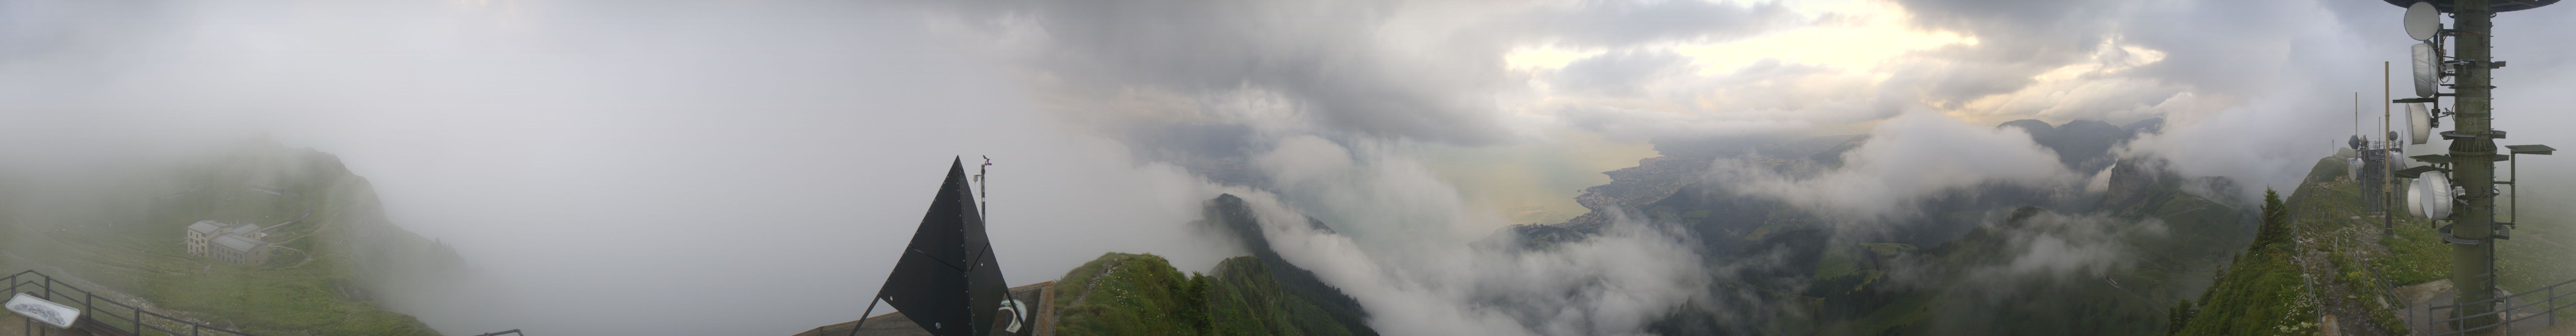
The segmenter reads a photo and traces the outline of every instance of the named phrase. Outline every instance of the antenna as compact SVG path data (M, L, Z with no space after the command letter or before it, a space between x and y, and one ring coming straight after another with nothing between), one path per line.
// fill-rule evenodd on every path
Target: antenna
M2403 19L2405 30L2410 37L2416 40L2423 41L2433 39L2440 28L2439 10L2431 3L2423 2L2417 2L2409 6Z
M2434 42L2429 41L2413 45L2411 61L2415 92L2417 97L2434 98L2438 93L2438 82L2444 74L2439 69L2439 62L2440 54Z
M2422 41L2411 48L2417 98L2395 99L2392 103L2439 103L2434 97L2452 96L2453 130L2440 133L2448 143L2449 154L2423 155L2415 158L2433 164L2395 172L2402 177L2417 177L2415 190L2410 193L2413 212L2437 222L2450 221L2438 229L2452 248L2451 280L2457 290L2454 302L2459 303L2438 326L2478 334L2494 334L2503 314L2496 311L2499 301L2495 252L2498 239L2509 239L2513 222L2498 220L2496 208L2498 185L2518 185L2515 180L2497 180L2497 162L2517 158L2521 154L2547 155L2555 151L2544 145L2507 146L2516 157L2500 157L2494 140L2506 138L2506 131L2493 129L2493 69L2504 67L2504 62L2491 60L2495 13L2542 7L2560 0L2384 0L2390 4L2409 8L2403 21L2410 37ZM2449 93L2440 93L2438 82L2445 77L2456 77ZM2440 29L2439 13L2451 13L2452 29ZM2426 108L2428 116L2439 114L2442 109ZM2451 53L2441 53L2447 44ZM2410 104L2410 114L2419 108Z
M2529 9L2548 5L2560 2L2556 0L2496 0L2488 2L2485 12L2489 14ZM2387 3L2401 7L2409 7L2416 2L2429 3L2442 13L2456 13L2465 1L2445 0L2383 0Z
M2454 202L2458 195L2457 190L2451 186L2445 173L2435 171L2425 173L2415 180L2407 195L2410 213L2424 218L2441 218L2450 217L2455 210Z
M2395 171L2397 167L2404 166L2405 162L2399 158L2400 154L2392 154L2389 160L2383 166L2378 173L2381 184L2379 188L2385 192L2375 195L2374 201L2379 209L2377 213L2383 222L2383 234L2393 236L2394 230L2394 210L2389 209L2400 196L2394 195L2397 185L2395 178ZM2390 99L2393 91L2389 86L2392 77L2391 72L2390 62L2383 61L2383 101ZM2387 104L2383 102L2383 131L2386 127L2390 109ZM2393 146L2402 149L2404 146Z
M2407 121L2410 144L2425 144L2429 139L2431 129L2435 127L2433 121L2438 117L2433 115L2423 103L2404 104L2408 107L2404 115Z
M973 178L976 184L977 189L976 196L978 200L978 204L979 216L989 221L989 202L985 200L988 196L989 190L988 185L985 181L986 171L988 167L993 165L989 156L979 155L985 161L978 168L978 172Z

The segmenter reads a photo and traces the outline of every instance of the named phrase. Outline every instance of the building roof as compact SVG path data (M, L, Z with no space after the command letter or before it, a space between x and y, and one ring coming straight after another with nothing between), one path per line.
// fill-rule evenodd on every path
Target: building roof
M191 231L207 234L210 234L226 226L219 222L211 220L202 220L188 226L187 229Z
M245 234L261 230L261 226L249 223L243 223L233 229L232 232L241 233L245 233Z
M267 243L260 240L247 237L234 233L227 233L215 237L209 240L214 244L223 246L236 251L252 251L253 248Z

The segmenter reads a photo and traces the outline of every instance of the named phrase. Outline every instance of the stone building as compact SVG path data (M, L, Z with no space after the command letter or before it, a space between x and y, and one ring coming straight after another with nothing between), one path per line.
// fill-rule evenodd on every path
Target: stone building
M203 256L238 264L258 265L266 263L273 245L263 240L266 236L262 227L255 224L228 224L211 220L204 220L189 225L186 230L185 244L189 255Z

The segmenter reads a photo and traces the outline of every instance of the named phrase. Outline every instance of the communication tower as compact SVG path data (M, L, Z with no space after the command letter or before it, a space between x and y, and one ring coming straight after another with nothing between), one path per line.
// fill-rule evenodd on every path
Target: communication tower
M2391 4L2408 8L2404 20L2406 33L2420 42L2412 48L2414 98L2396 99L2390 102L2407 105L2407 111L2425 111L2408 117L2409 132L2413 142L2422 143L2441 115L2452 116L2454 129L2438 133L2447 144L2448 154L2417 155L2411 158L2430 164L2396 171L2397 176L2416 179L2408 193L2410 212L2444 224L2439 229L2453 248L2452 280L2458 292L2453 302L2465 303L2449 313L2460 320L2445 327L2474 334L2492 334L2499 323L2496 276L2495 246L2499 239L2509 239L2514 219L2496 217L2497 186L2512 186L2512 179L2496 180L2496 162L2511 160L2520 154L2549 155L2555 150L2545 145L2506 146L2509 155L2499 155L2495 140L2507 138L2507 132L2492 127L2493 69L2505 67L2506 62L2491 60L2493 18L2497 13L2535 8L2551 4L2559 0L2384 0ZM2451 97L2451 109L2436 109L2442 97ZM2451 25L2446 29L2441 23L2442 13L2451 14ZM2446 86L2453 92L2439 92Z

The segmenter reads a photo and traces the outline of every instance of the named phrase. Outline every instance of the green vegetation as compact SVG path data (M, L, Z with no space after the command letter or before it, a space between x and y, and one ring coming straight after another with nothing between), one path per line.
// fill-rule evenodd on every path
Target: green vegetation
M1818 262L1812 277L1816 279L1833 279L1851 275L1859 272L1858 258L1862 252L1856 248L1847 246L1834 246L1825 249L1822 259Z
M2304 274L2291 255L2297 253L2290 242L2289 211L2276 192L2267 189L2262 215L2263 220L2255 241L2245 254L2229 266L2200 297L2170 311L2187 317L2166 331L2172 335L2303 335L2317 333L2316 298L2303 280ZM2188 306L2190 302L2199 302L2197 307Z
M2320 312L2336 315L2347 332L2402 335L2410 331L2396 311L2417 302L2405 302L2390 289L2448 279L2452 246L2443 242L2433 222L2408 216L2403 208L2395 209L2396 219L2387 223L2364 215L2359 184L2343 175L2341 157L2324 159L2288 200L2270 202L2261 241L2249 247L2201 298L2170 308L2171 335L2221 335L2311 333ZM2536 232L2517 230L2515 239L2500 244L2500 281L2506 289L2520 291L2565 281L2576 273L2563 263L2552 261L2572 251L2552 227L2532 225ZM2364 332L2352 328L2379 329Z
M1191 295L1203 292L1204 276L1186 276L1171 266L1164 258L1150 254L1110 253L1069 272L1057 283L1058 334L1063 335L1200 335L1202 327L1207 324L1203 306L1191 305L1193 301L1204 302L1203 298Z
M136 173L111 182L38 186L25 191L70 199L50 201L27 194L0 195L0 224L8 239L0 265L9 270L34 269L54 276L96 283L88 288L140 298L155 312L254 333L278 335L435 335L439 334L410 316L385 310L376 300L385 284L382 276L364 271L420 266L380 261L394 255L454 263L452 251L383 222L373 194L364 179L350 174L330 155L308 150L294 151L263 143L171 170L176 173ZM279 245L265 265L239 265L187 254L183 241L184 227L201 219L275 226L266 239ZM428 256L385 252L396 247L443 252Z
M1277 281L1259 258L1245 256L1226 259L1213 269L1206 300L1213 321L1210 335L1282 335L1346 336L1356 334L1334 319L1325 308L1296 295Z
M2085 335L2152 334L2168 324L2176 303L2197 298L2219 263L2246 246L2255 214L2185 192L2182 178L2127 175L2131 184L2089 214L2067 214L2036 207L1998 209L2002 218L1940 245L1920 248L1894 243L1854 243L1846 253L1827 249L1818 259L1808 295L1821 295L1820 329L1812 331L1785 330L1777 333L1879 335L2081 334ZM2018 261L2031 257L2033 240L2047 237L2096 237L2103 246L2118 246L2120 266L2055 273L2015 270ZM1909 265L1908 286L1872 286L1890 266ZM1847 255L1860 270L1838 279L1823 276L1840 273ZM1965 214L1974 219L1985 214Z
M1057 333L1063 335L1361 335L1370 332L1343 326L1326 308L1294 293L1278 281L1260 258L1245 256L1224 260L1210 274L1182 274L1163 258L1150 254L1110 253L1073 270L1056 282Z
M2376 239L2389 250L2389 255L2373 260L2374 265L2391 281L2398 285L2419 284L2448 278L2450 261L2451 246L2445 244L2431 222L2408 218L2396 221L2394 233Z

